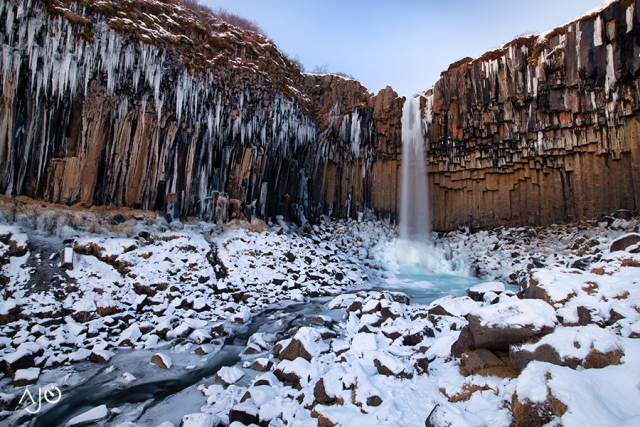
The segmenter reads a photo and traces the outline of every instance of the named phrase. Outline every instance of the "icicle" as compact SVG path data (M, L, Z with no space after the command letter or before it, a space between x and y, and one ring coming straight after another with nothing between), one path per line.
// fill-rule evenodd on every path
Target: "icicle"
M602 33L603 28L602 27L602 19L600 15L599 14L595 21L594 26L594 34L593 38L594 42L594 46L600 46L603 44Z

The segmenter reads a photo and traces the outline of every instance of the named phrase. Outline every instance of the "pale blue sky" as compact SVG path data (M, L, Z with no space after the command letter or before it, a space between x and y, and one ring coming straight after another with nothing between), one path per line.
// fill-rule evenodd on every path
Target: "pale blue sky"
M256 21L279 48L291 57L298 57L309 72L318 65L327 65L329 71L350 73L372 92L376 93L387 85L391 85L400 95L410 95L427 89L432 86L449 64L466 56L475 57L525 32L543 32L574 19L600 4L598 0L367 0L201 0L202 4L215 8L221 7L246 18Z

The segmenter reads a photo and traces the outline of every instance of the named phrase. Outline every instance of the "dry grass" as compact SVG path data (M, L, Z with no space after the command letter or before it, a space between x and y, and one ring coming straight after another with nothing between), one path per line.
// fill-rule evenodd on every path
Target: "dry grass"
M612 298L619 300L625 299L631 294L627 291L622 292L624 293L615 296Z
M497 366L495 367L491 367L479 370L474 374L486 377L491 376L495 376L501 378L516 378L518 375L518 371L514 368L507 366Z
M567 411L567 405L549 393L548 398L545 402L532 402L528 400L520 401L514 392L512 399L512 412L514 420L513 426L518 427L526 427L541 426L551 422L556 418L561 416Z
M624 259L622 260L621 261L621 266L624 267L640 267L640 262L634 259Z
M606 274L605 273L604 267L600 267L596 268L592 268L590 271L591 274L602 275Z
M464 401L468 401L475 392L487 391L492 390L495 394L495 391L487 385L479 385L471 383L464 383L462 387L462 391L451 396L449 396L444 388L439 388L439 390L450 402L455 403Z
M586 292L587 294L592 295L596 294L597 293L599 289L598 284L594 282L588 281L582 286L582 290Z

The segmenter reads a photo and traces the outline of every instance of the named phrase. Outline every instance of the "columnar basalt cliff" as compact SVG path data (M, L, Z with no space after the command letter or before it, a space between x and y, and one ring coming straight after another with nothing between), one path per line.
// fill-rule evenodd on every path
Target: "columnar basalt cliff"
M463 224L480 227L514 224L546 225L555 222L579 220L622 209L639 210L640 199L640 1L616 1L604 9L540 36L521 37L474 60L467 58L450 66L423 101L428 128L429 162L433 222L436 229L451 229Z
M0 120L0 192L61 203L123 206L161 210L177 205L179 215L224 222L235 217L267 217L280 214L304 224L325 214L337 218L373 215L395 221L399 205L402 99L389 87L373 95L355 80L333 75L304 74L264 36L225 23L189 2L137 0L93 2L81 0L4 0L0 2L1 87ZM640 205L640 81L640 1L620 0L599 11L541 36L521 37L474 60L467 58L452 65L422 100L427 136L433 229L448 230L467 224L475 228L511 224L543 224L589 218L623 208L637 210Z
M23 195L68 204L128 206L149 209L164 209L168 202L179 204L179 215L221 221L237 217L284 215L305 224L306 218L324 214L353 217L367 211L389 215L396 212L395 188L401 100L390 89L372 97L358 82L337 76L305 75L265 37L224 23L200 9L171 0L159 1L134 0L126 2L10 1L0 3L0 44L3 48L0 117L0 191L10 195Z

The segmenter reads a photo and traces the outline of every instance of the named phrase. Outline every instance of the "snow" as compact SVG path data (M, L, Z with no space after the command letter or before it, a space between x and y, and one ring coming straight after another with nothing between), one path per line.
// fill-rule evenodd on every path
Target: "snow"
M134 375L128 372L126 372L122 374L116 379L116 384L122 387L127 387L137 379Z
M553 307L541 300L514 300L487 306L476 309L470 312L469 315L478 317L482 326L502 328L517 327L529 327L535 330L539 331L547 327L553 328L557 322L557 319Z
M217 375L225 384L229 385L234 384L242 378L245 374L241 369L234 367L227 367L225 366L218 371Z
M14 382L17 381L25 381L34 382L38 380L41 371L40 368L27 368L25 369L21 369L16 371L13 377Z
M503 282L486 282L475 285L469 288L469 292L482 293L492 292L496 293L500 293L505 292L505 287Z
M124 387L126 374L143 381L179 377L190 367L198 368L216 360L222 352L254 346L260 353L240 356L240 362L219 371L244 374L232 386L210 385L214 379L208 376L187 391L190 405L176 403L180 394L163 402L139 425L157 425L169 419L176 426L184 413L201 412L228 421L228 412L246 395L245 403L275 425L317 425L311 414L315 386L322 377L327 395L341 401L343 405L316 405L313 409L345 425L421 425L437 403L435 416L472 425L479 420L486 425L507 426L513 421L508 408L515 391L531 399L544 399L552 394L570 408L555 424L588 426L584 412L603 426L629 423L640 414L631 402L638 397L634 388L640 381L634 370L640 352L631 334L640 334L640 291L637 267L626 266L640 255L607 250L611 242L639 224L634 220L608 227L594 225L485 230L473 234L460 231L434 237L439 255L461 279L474 266L480 278L459 286L463 294L467 287L500 295L498 303L476 302L465 296L433 296L424 303L408 305L381 285L398 273L388 253L396 250L395 230L386 223L363 221L320 222L309 237L298 234L289 223L289 233L276 234L280 224L257 233L242 227L225 229L209 224L187 224L181 231L163 231L148 225L154 244L127 237L87 234L80 238L131 264L128 278L103 259L75 253L75 269L62 274L79 289L58 298L48 292L26 291L15 275L8 278L13 297L3 305L7 313L14 305L24 311L61 310L64 299L70 299L69 308L82 301L98 301L95 307L115 307L104 316L92 311L92 318L52 316L63 323L54 325L36 315L2 326L9 339L0 340L0 354L5 358L19 352L35 354L42 378L61 378L70 385L64 394L105 366L75 361L84 359L88 350L110 353L106 384ZM466 322L465 315L480 313L485 321L501 325L532 325L538 328L555 327L555 331L521 347L531 351L546 343L557 350L561 359L584 359L591 350L624 352L620 364L598 369L580 366L576 369L533 361L517 379L461 375L459 361L451 356L451 347ZM277 338L284 346L295 336L313 355L312 360L279 361L269 352ZM537 300L517 300L514 284L531 281L547 293L553 306ZM166 372L146 363L157 350L171 356L175 368ZM587 250L602 256L583 271L568 267ZM300 391L281 383L272 372L277 369L300 376ZM227 267L227 276L218 279L206 255L215 246L219 260ZM577 307L587 307L601 323L578 326ZM275 364L267 373L240 368L244 362L250 367L256 359ZM412 379L377 374L375 359L395 373L412 373ZM248 344L227 340L229 335L252 328ZM139 348L125 350L116 348L124 337L133 338ZM380 313L378 305L393 315L378 327L372 326ZM479 386L468 398L452 403L447 396L458 395ZM266 322L253 323L257 314L274 307ZM114 416L114 424L125 423L128 409L124 404L122 414ZM354 301L362 302L363 310L344 313ZM431 315L438 304L453 316ZM567 380L582 387L573 399ZM379 407L368 404L366 400L377 395L382 401ZM607 324L612 309L624 318ZM139 312L133 306L141 296L148 298ZM310 298L310 291L331 290L319 298ZM426 360L426 375L414 366ZM243 324L231 322L240 311ZM194 352L200 346L207 349L202 357ZM198 281L200 275L210 277L205 284ZM330 330L338 336L321 339ZM368 254L364 262L358 258L360 252ZM576 242L594 239L588 246ZM135 247L123 250L133 239ZM412 334L411 346L403 341ZM126 363L119 358L130 353ZM257 380L269 385L253 385ZM10 384L0 390L10 392Z
M108 416L108 411L106 405L101 405L73 418L66 423L65 427L70 427L88 424L94 422L96 422L105 418Z

